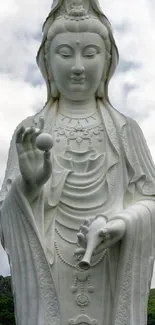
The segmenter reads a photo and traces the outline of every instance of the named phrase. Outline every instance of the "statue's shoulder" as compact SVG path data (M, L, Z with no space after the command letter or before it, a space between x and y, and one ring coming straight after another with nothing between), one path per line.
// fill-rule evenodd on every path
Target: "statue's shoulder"
M110 106L108 108L111 116L114 122L117 127L117 131L118 131L120 135L122 132L126 132L128 129L128 132L132 130L141 130L137 122L132 118L124 114L118 110Z
M127 125L128 124L131 126L135 126L139 127L138 123L136 122L137 121L132 118L128 116L126 116Z
M142 132L142 131L139 125L136 120L135 120L132 118L121 113L120 113L124 118L125 123L124 124L124 130L128 129L126 130L130 131L128 130L133 131L138 131Z
M122 142L127 144L128 142L131 149L134 147L141 146L140 142L141 144L142 142L144 147L147 146L147 145L143 132L141 128L137 122L137 121L130 117L126 116L124 116L124 117L126 121L123 128L122 127L121 136Z
M130 117L122 113L115 109L111 112L113 113L113 118L117 127L117 130L120 137L122 143L126 146L133 147L129 144L133 143L132 144L134 147L138 141L142 141L144 143L146 142L144 136L143 132L137 121Z

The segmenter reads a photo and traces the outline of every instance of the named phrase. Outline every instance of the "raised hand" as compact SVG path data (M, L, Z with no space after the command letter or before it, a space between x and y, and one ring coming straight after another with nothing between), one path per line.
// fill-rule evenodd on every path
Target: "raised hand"
M50 157L50 150L43 151L39 150L36 145L36 138L42 133L44 126L44 120L40 118L40 128L38 129L31 127L25 129L22 125L17 132L16 137L16 145L19 163L19 166L22 177L22 183L24 190L24 192L30 200L34 200L38 194L42 186L47 182L51 175L52 169L52 165Z

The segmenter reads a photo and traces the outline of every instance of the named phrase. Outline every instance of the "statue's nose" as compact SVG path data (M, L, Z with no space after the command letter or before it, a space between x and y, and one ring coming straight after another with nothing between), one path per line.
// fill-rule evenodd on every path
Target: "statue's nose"
M82 60L77 60L72 68L72 72L76 74L82 74L83 73L85 69L81 61Z

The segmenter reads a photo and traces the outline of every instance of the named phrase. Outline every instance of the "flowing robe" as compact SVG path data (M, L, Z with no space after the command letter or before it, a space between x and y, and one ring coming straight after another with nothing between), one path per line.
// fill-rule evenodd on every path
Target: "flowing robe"
M106 193L105 205L103 213L107 215L109 220L120 218L125 221L127 230L123 239L107 252L104 272L108 272L108 278L106 273L97 275L101 289L104 279L108 279L107 294L107 301L102 310L109 309L106 317L104 312L103 319L96 324L103 325L147 325L147 304L153 267L155 242L154 236L155 216L155 169L143 135L136 122L122 115L110 107L106 108L99 102L103 122L105 127L107 137L104 181ZM3 246L8 254L11 270L16 311L16 317L17 325L41 325L60 324L59 289L55 284L55 262L57 258L55 253L54 242L55 219L63 197L63 192L69 178L69 170L64 168L59 165L53 151L53 172L50 180L32 205L28 203L21 190L20 183L20 176L15 149L15 134L11 143L6 173L1 194L2 207L1 212L1 238ZM45 132L53 133L56 113L56 105L53 105L45 119ZM79 317L70 323L81 323L94 324L92 318L84 319ZM31 117L21 123L26 126L37 125L36 119ZM50 209L45 210L45 196L47 196ZM71 217L67 224L71 225ZM81 210L81 215L85 212ZM67 323L62 320L62 324Z

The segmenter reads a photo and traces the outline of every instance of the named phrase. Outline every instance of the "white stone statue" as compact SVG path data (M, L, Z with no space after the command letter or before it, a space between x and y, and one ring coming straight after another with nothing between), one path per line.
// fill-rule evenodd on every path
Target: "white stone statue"
M108 85L118 63L118 53L109 22L100 9L97 0L55 0L43 28L43 40L37 56L37 61L47 85L47 102L41 112L22 121L15 131L11 143L5 177L1 193L1 241L8 255L11 269L16 318L17 325L131 325L147 325L147 305L154 260L155 244L155 168L142 132L135 121L121 114L112 107L108 95Z

